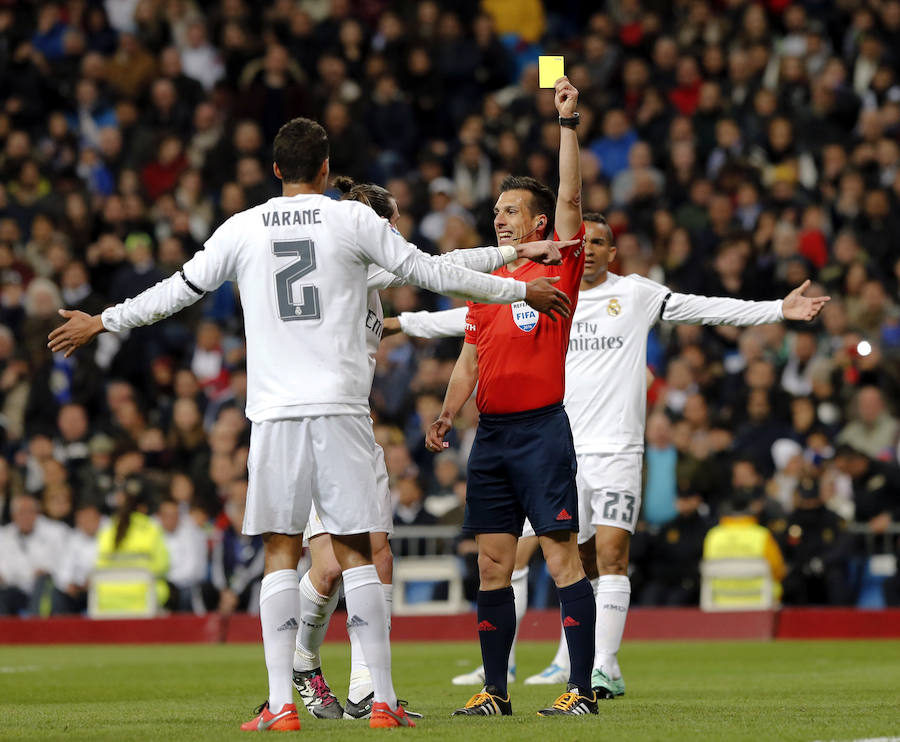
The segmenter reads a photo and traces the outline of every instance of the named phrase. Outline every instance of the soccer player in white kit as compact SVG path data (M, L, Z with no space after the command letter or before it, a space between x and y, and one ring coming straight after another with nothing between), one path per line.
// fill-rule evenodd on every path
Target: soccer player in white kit
M369 718L374 698L371 679L357 634L351 632L351 675L346 705L342 708L324 678L319 651L339 596L341 570L333 551L331 540L313 505L304 537L310 548L311 566L300 582L300 613L293 667L293 681L309 713L319 718ZM505 246L457 250L444 254L440 258L480 272L490 272L519 258L527 258L547 265L561 262L560 249L574 245L577 241L566 243L538 241ZM389 623L392 604L392 555L387 537L393 532L393 514L383 450L376 444L375 451L377 494L381 507L381 524L370 533L373 561L382 583ZM365 323L369 359L370 385L375 371L375 357L381 340L384 315L378 291L408 283L378 266L370 266L368 276L368 311ZM385 188L371 184L354 184L350 178L336 178L333 185L343 192L343 199L363 202L394 227L400 216L395 199Z
M600 214L585 214L585 270L573 319L566 362L565 406L570 419L578 464L579 542L586 572L593 577L597 616L592 686L600 699L624 695L624 683L617 659L630 601L630 584L627 574L629 544L640 512L646 397L645 364L648 331L660 320L688 324L748 326L790 320L813 320L829 297L804 297L808 281L779 301L757 302L674 293L661 284L636 275L620 276L607 272L616 250L611 229ZM403 313L397 321L401 330L415 336L430 337L462 334L466 310L451 310L441 313ZM563 632L559 651L550 668L528 680L556 684L568 676L568 653ZM527 522L517 556L518 578L527 587L527 570L521 574L538 543ZM516 590L517 616L524 616L527 594L523 586ZM472 684L479 684L477 669L472 675ZM388 319L388 332L396 326Z
M246 414L253 424L249 460L249 489L243 532L263 535L267 563L259 600L270 697L241 729L249 731L299 730L291 680L299 597L296 568L302 551L302 536L313 500L332 541L341 567L351 632L358 632L375 688L371 727L412 726L393 690L387 617L380 580L371 559L369 533L381 523L375 488L374 442L368 404L370 390L365 330L368 267L374 264L433 291L483 297L506 304L525 299L537 310L567 314L568 299L546 281L528 284L474 272L421 253L368 207L356 202L337 202L323 195L329 176L327 134L319 124L299 117L282 126L274 142L274 173L283 183L283 195L229 218L177 273L136 297L94 316L61 310L67 322L50 334L49 349L67 356L105 330L118 331L157 322L192 304L227 280L235 280L241 293L247 348L248 397Z

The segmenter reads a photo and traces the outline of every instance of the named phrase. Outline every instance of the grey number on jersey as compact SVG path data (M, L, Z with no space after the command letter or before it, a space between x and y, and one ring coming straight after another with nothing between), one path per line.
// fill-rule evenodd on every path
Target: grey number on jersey
M273 250L276 256L281 257L297 256L299 259L275 273L275 283L279 314L282 321L307 320L319 319L321 316L318 289L313 285L304 285L299 287L300 303L293 302L292 290L294 283L316 269L315 247L311 240L280 241L273 242Z
M603 508L603 518L606 520L612 520L621 519L622 523L633 524L634 512L635 496L627 494L622 495L616 492L607 492L607 498ZM624 499L624 505L620 518L618 508L620 498Z

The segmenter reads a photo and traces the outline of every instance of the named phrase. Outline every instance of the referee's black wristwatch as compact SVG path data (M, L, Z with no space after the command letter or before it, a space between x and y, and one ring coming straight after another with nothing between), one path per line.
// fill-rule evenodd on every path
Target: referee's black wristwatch
M575 129L579 125L580 121L580 115L576 111L572 117L565 118L561 116L559 118L559 125L563 127Z

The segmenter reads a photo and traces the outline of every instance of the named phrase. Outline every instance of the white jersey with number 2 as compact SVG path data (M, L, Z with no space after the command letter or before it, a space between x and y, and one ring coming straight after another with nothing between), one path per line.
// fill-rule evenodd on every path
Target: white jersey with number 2
M333 414L367 414L371 381L364 319L367 315L367 277L369 266L376 263L405 282L417 284L435 292L508 304L524 298L526 286L521 282L475 272L420 252L368 206L352 201L336 201L320 194L279 197L229 218L207 241L204 248L183 265L183 270L139 295L103 312L102 319L105 329L117 331L152 323L173 314L230 279L238 283L243 308L247 349L248 392L247 417L254 422Z

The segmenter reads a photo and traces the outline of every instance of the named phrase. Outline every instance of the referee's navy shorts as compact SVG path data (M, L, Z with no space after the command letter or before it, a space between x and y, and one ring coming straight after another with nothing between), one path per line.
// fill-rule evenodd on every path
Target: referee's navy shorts
M467 496L463 532L467 534L490 533L510 533L520 537L526 515L539 535L562 530L578 531L578 511L576 481L577 464L569 421L562 404L558 403L544 408L509 414L481 414L468 464Z

